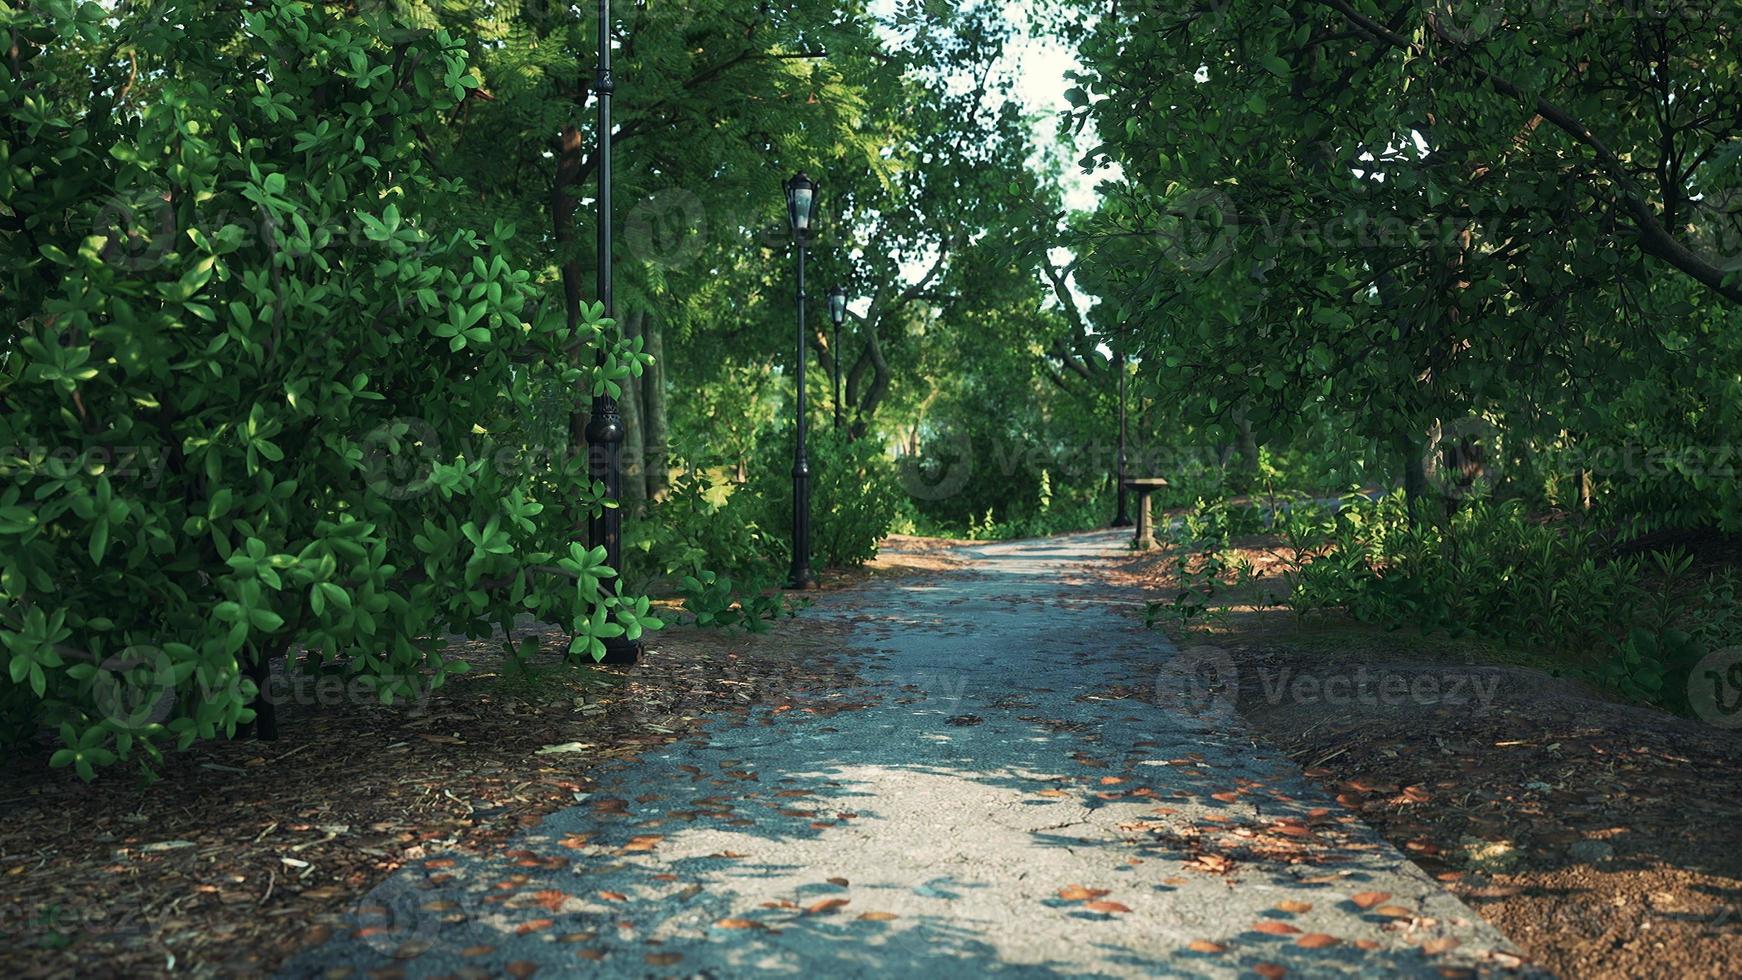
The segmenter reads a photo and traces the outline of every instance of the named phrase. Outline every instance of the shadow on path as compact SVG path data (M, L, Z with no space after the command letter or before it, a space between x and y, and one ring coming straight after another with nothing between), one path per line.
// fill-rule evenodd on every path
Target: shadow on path
M1195 711L1166 697L1172 648L1133 613L1136 596L1108 594L1073 571L1122 547L1121 535L1109 532L977 547L967 570L830 595L804 616L848 623L855 645L872 651L852 698L817 689L766 692L748 722L676 744L600 775L597 791L490 856L439 857L402 870L364 899L348 933L291 961L285 975L529 975L534 972L666 975L1239 975L1272 963L1297 973L1438 975L1445 966L1492 971L1514 962L1505 940L1358 821L1316 793L1290 762L1257 745L1213 698Z

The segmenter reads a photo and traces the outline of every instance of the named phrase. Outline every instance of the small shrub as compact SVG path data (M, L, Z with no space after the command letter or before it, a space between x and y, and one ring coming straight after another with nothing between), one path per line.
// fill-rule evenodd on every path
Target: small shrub
M879 545L903 513L904 496L897 482L894 465L874 439L849 440L831 429L812 430L806 442L811 478L812 560L824 566L848 567L861 565L875 557ZM792 516L792 428L785 427L766 434L757 445L757 467L743 493L758 502L757 523L764 528L790 529Z
M1688 587L1691 558L1680 550L1614 558L1596 532L1585 527L1532 520L1520 503L1471 504L1437 525L1410 521L1401 493L1372 502L1353 497L1332 519L1284 517L1279 526L1293 555L1285 555L1286 603L1302 616L1315 610L1342 609L1359 621L1457 635L1472 633L1556 654L1580 673L1624 696L1685 712L1688 673L1705 652L1734 640L1738 617L1734 575L1716 577L1697 590Z
M624 522L625 586L632 591L680 595L696 626L737 626L760 632L787 607L779 592L790 551L786 540L755 522L761 507L744 492L720 494L707 478L710 468L674 460L674 475L663 498L650 504L644 517Z

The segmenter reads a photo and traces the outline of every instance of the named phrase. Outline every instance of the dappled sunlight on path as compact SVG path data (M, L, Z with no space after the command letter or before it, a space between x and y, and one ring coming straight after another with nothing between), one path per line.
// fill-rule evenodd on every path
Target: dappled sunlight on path
M1492 969L1516 963L1503 939L1371 831L1312 790L1290 762L1258 746L1218 704L1195 713L1157 696L1172 648L1126 607L1134 597L1093 591L1072 569L1116 551L1121 536L1104 533L976 546L963 570L832 594L802 616L847 623L854 646L867 649L862 689L774 692L747 723L674 745L602 775L596 792L526 833L501 854L434 859L403 870L364 901L353 931L289 964L289 975L386 968L412 975L601 971L612 974L889 974L1233 975L1277 966L1300 972L1433 974L1450 965Z

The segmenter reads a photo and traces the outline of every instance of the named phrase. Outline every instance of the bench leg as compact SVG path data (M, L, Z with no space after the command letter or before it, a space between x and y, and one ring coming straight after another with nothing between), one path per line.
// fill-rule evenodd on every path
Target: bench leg
M1150 502L1150 492L1141 490L1138 494L1138 511L1133 546L1136 550L1147 550L1155 546L1152 529Z

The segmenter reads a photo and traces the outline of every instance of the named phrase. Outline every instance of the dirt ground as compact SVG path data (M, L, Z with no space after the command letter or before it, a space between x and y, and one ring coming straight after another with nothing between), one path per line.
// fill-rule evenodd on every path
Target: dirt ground
M1188 631L1167 627L1181 650L1235 667L1241 716L1324 786L1550 970L1564 977L1736 977L1742 968L1742 734L1606 698L1583 684L1551 676L1533 653L1376 628L1325 615L1300 621L1289 610L1259 605L1262 595L1282 588L1268 541L1258 536L1237 542L1237 549L1264 574L1243 592L1230 593L1222 622ZM1105 577L1162 598L1177 590L1172 556L1151 551L1120 562Z
M465 658L475 666L421 703L388 708L359 699L310 696L279 705L281 738L207 744L169 758L152 787L119 770L89 785L37 758L15 758L0 774L0 966L11 977L261 975L302 945L318 940L363 893L404 863L445 851L484 851L588 792L598 772L709 724L742 723L754 709L776 709L784 699L853 698L851 656L827 625L786 620L745 655L751 639L742 633L673 628L655 634L641 663L632 668L565 668L556 662L564 638L545 630L546 663L531 677L514 674L491 641L468 642ZM841 588L869 577L918 574L952 567L951 543L900 537L865 569L824 574L824 588Z
M487 642L468 652L477 667L420 705L281 705L282 739L211 744L172 758L152 788L119 772L90 785L25 758L0 774L0 959L12 976L259 975L328 928L367 889L404 863L439 852L498 849L507 836L587 792L600 771L692 731L707 718L731 723L806 691L851 701L855 679L841 636L786 622L749 662L744 634L677 629L662 632L634 669L543 667L534 678L514 676ZM1175 638L1237 664L1239 707L1251 724L1545 966L1566 977L1742 976L1742 766L1742 736L1606 698L1527 666L1530 654L1377 629L1248 604L1234 607L1220 624ZM951 569L958 543L899 537L867 569L824 576L825 590L872 578ZM1153 552L1100 571L1107 581L1166 595L1172 562ZM1249 539L1242 549L1264 568L1265 541Z

